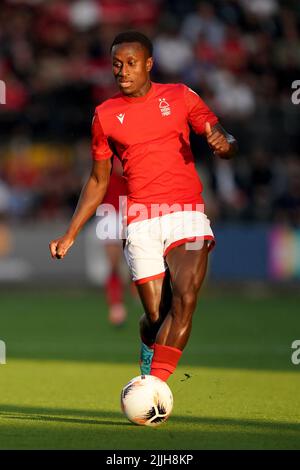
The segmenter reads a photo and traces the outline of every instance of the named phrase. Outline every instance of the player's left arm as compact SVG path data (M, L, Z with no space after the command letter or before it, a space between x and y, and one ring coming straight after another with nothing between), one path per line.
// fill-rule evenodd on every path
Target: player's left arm
M210 147L213 151L215 155L223 159L230 159L236 155L238 149L238 145L236 139L223 128L220 123L216 123L215 125L211 126L209 122L205 122L205 132L207 141Z
M187 117L188 121L195 133L205 136L209 145L214 153L216 155L224 159L231 159L237 152L237 140L225 130L218 121L217 117L213 112L194 90L184 85L183 84L184 100L187 112Z

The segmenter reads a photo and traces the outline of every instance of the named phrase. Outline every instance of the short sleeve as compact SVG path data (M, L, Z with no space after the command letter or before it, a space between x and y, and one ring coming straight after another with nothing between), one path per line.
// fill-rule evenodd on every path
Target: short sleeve
M104 133L100 122L99 117L97 112L95 112L92 123L92 159L98 161L107 159L111 157L113 153L108 143L107 138Z
M217 117L200 97L199 95L190 88L184 85L184 97L187 108L188 116L188 120L194 131L198 134L203 134L205 131L205 123L208 122L213 126L219 121Z

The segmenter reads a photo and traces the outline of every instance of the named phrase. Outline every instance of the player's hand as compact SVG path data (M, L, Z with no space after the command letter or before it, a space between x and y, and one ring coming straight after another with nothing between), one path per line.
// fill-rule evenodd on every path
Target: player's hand
M211 126L209 122L205 122L205 130L207 141L210 147L213 151L215 155L219 156L222 158L230 158L231 146L226 137L221 131L216 128L211 129Z
M53 240L49 243L49 247L52 258L63 259L66 255L68 251L73 244L75 240L67 235L64 235L64 236L57 239Z

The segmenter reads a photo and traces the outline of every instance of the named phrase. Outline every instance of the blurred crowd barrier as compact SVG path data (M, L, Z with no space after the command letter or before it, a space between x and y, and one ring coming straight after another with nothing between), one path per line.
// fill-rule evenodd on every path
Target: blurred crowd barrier
M41 223L32 225L31 223L16 227L11 227L0 225L0 285L32 283L45 284L45 286L60 285L102 286L107 275L108 267L102 243L96 236L96 220L93 220L81 234L66 258L62 260L51 259L48 247L49 240L54 238L65 230L65 225ZM287 283L300 280L300 231L289 227L261 224L219 224L214 227L216 239L216 245L210 256L209 276L210 280L227 282L255 281ZM124 279L128 279L128 269L124 262L123 271Z

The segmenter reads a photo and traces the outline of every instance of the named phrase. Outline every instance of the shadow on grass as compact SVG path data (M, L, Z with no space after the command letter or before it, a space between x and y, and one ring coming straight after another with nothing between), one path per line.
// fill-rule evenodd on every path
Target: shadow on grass
M88 412L83 410L43 408L27 407L21 407L6 405L0 405L0 419L2 418L14 420L31 420L45 422L59 422L89 425L125 426L129 424L128 422L119 420L121 413L101 411L102 412ZM113 418L117 418L114 421Z
M124 419L120 421L121 412L107 411L102 410L96 411L90 411L74 409L51 408L29 407L22 407L11 405L0 405L0 419L23 420L29 420L45 422L71 423L84 425L125 426L134 426ZM197 426L205 425L235 427L242 426L245 431L255 428L260 428L260 430L273 431L285 431L300 432L300 423L294 422L265 421L261 420L253 419L219 418L212 417L182 416L174 414L171 418L172 423Z

